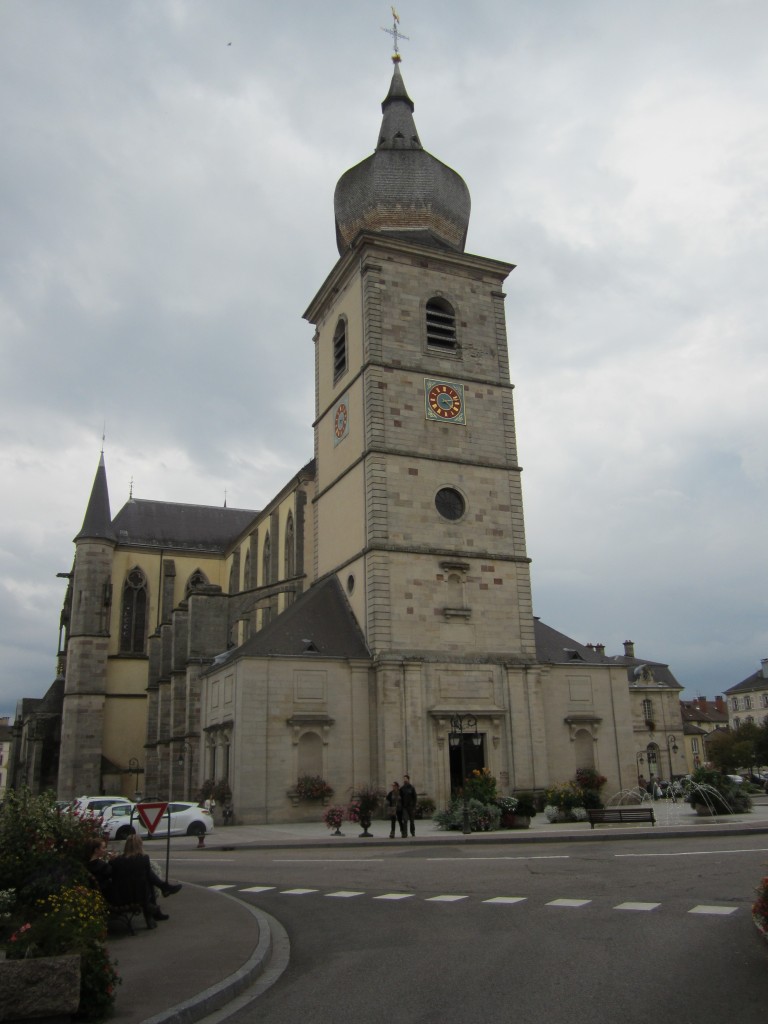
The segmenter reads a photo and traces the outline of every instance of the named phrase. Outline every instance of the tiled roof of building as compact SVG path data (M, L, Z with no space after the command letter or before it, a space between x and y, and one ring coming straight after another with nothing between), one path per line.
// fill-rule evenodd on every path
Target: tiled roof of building
M312 587L297 599L295 603L245 643L224 656L228 662L250 657L278 656L289 657L301 656L369 660L370 653L338 580L333 576Z
M536 642L537 660L544 663L559 664L574 662L601 665L618 665L626 668L628 682L643 684L644 678L643 670L650 670L649 685L661 684L682 689L667 664L647 659L624 655L616 656L608 656L594 645L584 645L534 618L534 633Z
M730 695L741 692L748 692L768 689L768 678L764 673L763 666L745 679L726 690L725 693Z
M706 722L719 725L728 723L728 714L725 708L718 708L713 702L696 700L692 701L680 701L682 722Z
M123 507L114 519L113 526L116 539L121 547L149 547L167 550L192 551L221 554L258 515L258 511L223 507L186 504L139 499L131 499Z
M538 618L534 618L534 631L537 660L542 663L559 664L574 661L595 664L608 664L611 660L593 648L582 644L549 626L544 623Z

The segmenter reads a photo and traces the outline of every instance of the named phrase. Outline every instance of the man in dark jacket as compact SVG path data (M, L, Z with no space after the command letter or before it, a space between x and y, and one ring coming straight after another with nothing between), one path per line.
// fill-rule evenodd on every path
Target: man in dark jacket
M411 784L409 775L405 774L403 777L403 784L400 789L400 794L402 806L401 831L402 837L406 837L409 825L411 837L415 837L415 826L414 822L417 800L417 796L415 788Z

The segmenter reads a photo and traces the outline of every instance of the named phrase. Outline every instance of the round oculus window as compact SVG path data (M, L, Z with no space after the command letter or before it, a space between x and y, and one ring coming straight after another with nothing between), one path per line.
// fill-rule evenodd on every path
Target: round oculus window
M435 497L435 505L437 510L442 517L448 520L455 521L459 519L464 515L465 509L465 502L463 496L456 490L452 488L441 488L437 493Z

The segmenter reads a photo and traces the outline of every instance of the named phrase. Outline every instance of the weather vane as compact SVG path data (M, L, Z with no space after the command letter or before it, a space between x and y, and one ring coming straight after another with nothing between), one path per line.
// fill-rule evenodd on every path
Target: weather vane
M400 63L401 57L398 44L399 40L408 40L409 37L399 32L398 26L400 21L399 15L393 5L391 8L393 19L393 28L382 28L382 30L393 37L394 46L394 50L392 58L393 63Z

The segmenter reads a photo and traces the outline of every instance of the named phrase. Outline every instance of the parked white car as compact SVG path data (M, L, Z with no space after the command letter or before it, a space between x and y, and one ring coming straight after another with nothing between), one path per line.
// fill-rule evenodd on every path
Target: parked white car
M164 838L168 833L168 812L170 812L170 835L202 836L213 831L214 827L213 819L210 811L191 802L173 802L168 804L168 808L153 833L156 838ZM149 832L139 816L135 804L127 803L114 806L104 816L103 826L105 835L111 840L123 840L135 833L147 838Z
M113 806L126 804L130 806L130 803L125 796L103 796L84 796L76 798L72 803L71 808L73 812L79 815L91 814L95 816L106 816L107 809Z

